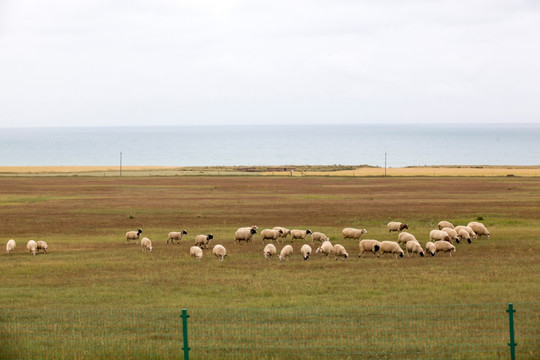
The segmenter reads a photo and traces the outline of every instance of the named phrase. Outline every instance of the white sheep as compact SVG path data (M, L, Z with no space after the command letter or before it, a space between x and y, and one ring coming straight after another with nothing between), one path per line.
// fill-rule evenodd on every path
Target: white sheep
M10 239L7 243L6 246L6 251L8 254L13 252L14 251L16 247L16 243L14 239Z
M337 258L342 258L342 260L344 260L348 258L349 256L348 252L346 250L343 246L339 244L335 244L333 247L333 252L336 258L337 261L339 259Z
M37 245L36 241L32 240L29 240L27 244L27 248L30 252L32 255L36 255L37 251Z
M193 245L197 246L202 249L203 248L208 248L208 246L209 242L213 239L213 235L211 234L206 235L200 234L202 235L197 235L195 239L195 244Z
M466 226L470 227L476 234L478 238L479 237L483 235L487 237L488 240L490 237L490 233L483 223L475 222L471 222Z
M404 256L404 252L401 248L397 242L391 241L382 241L381 244L379 252L383 255L386 253L389 253L394 254L394 257L402 257Z
M276 255L277 251L277 250L274 244L270 243L266 245L263 251L263 252L265 259L271 258L271 257Z
M201 248L198 246L194 246L190 247L190 257L191 257L197 260L201 260L203 256L203 252Z
M438 223L438 229L441 230L444 228L449 228L454 229L454 225L450 222L446 221L443 220Z
M330 241L324 241L320 246L320 247L316 249L316 253L321 253L327 257L330 255L333 250L333 246Z
M48 250L48 244L44 241L37 241L37 252L39 253L40 249L41 251L42 249L45 254Z
M469 234L469 235L472 240L476 240L477 239L477 235L471 227L469 226L468 226L459 225L454 228L457 232L462 229L466 230Z
M227 255L225 247L219 244L218 244L214 246L213 250L213 254L222 262Z
M393 231L401 232L402 230L407 229L408 229L408 225L404 223L398 222L390 222L387 224L388 232L389 233L391 233Z
M292 230L291 231L291 241L296 239L300 239L305 240L308 234L312 234L312 232L310 229L304 230L294 229Z
M460 240L464 241L466 240L469 244L472 243L470 234L469 233L466 229L462 228L463 229L459 229L459 230L457 233Z
M281 229L277 230L271 229L265 229L261 231L261 236L263 244L265 240L269 240L273 241L279 239L279 238L283 232Z
M367 234L367 230L365 229L348 228L344 228L342 231L343 239L355 239L360 240L360 239L363 234Z
M252 240L253 240L253 235L257 233L258 226L252 226L250 227L243 227L238 229L235 233L235 241L239 243L240 241L244 241L248 242Z
M279 258L281 260L288 260L288 259L293 253L293 247L290 245L285 245L282 249L280 253Z
M313 232L311 235L312 239L312 243L315 241L320 242L329 241L329 239L324 233L318 232Z
M426 252L432 255L433 257L436 253L436 247L434 243L430 241L428 242L427 242L425 246Z
M451 242L451 238L450 237L445 231L439 230L431 230L429 235L430 241L434 242L435 241L444 241Z
M152 242L149 238L145 237L141 240L141 248L144 252L144 250L151 251L153 250L152 243Z
M177 240L179 244L184 235L188 234L186 230L182 229L182 230L177 232L173 231L174 232L169 232L168 235L167 244L170 241L171 244L174 244L174 241Z
M411 253L421 255L419 256L424 257L424 252L422 248L420 243L418 241L414 240L415 241L408 241L406 244L406 250L409 257Z
M290 235L291 231L291 230L284 227L274 227L273 230L280 230L283 232L280 234L280 238L282 238L282 242L287 239L287 236Z
M125 239L126 237L126 243L128 243L132 240L135 240L138 245L138 240L140 236L140 235L143 231L143 230L139 228L137 231L130 231L126 232Z
M456 251L455 247L451 243L444 241L436 241L435 244L436 253L441 252L449 253L450 256L452 256L452 252L454 252Z
M359 241L359 257L361 257L364 252L370 252L378 256L381 245L381 242L378 241L373 239L364 239Z
M398 234L398 241L397 239L398 244L402 244L406 245L409 241L417 241L417 240L414 235L411 234L407 232L404 231Z
M447 233L451 240L453 240L457 242L455 243L460 243L460 239L457 232L452 228L446 227L441 230Z
M306 244L304 244L301 248L300 252L302 253L304 260L307 260L310 256L312 252L312 249L310 245Z

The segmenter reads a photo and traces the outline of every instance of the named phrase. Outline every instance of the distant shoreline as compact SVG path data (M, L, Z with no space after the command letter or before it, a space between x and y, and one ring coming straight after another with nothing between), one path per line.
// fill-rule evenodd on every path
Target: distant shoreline
M122 176L209 176L230 175L269 176L399 176L451 176L510 177L514 176L525 177L540 177L540 166L520 166L510 165L506 166L472 165L417 166L384 168L364 165L351 166L339 165L303 165L299 166L291 165L284 166L211 166L189 167L161 166L122 166ZM120 176L120 166L0 166L0 176Z

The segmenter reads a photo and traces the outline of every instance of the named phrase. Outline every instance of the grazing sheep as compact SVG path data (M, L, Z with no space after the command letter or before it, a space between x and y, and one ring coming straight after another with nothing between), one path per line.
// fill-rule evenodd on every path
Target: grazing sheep
M208 246L209 242L213 239L213 235L211 234L205 235L201 234L196 236L195 243L194 245L200 247L201 249L204 248L208 248Z
M398 234L398 238L397 243L406 245L409 241L417 241L417 240L414 235L411 234L407 232L402 232Z
M455 240L458 243L460 243L460 239L457 233L453 228L446 227L441 230L447 233L451 240Z
M378 241L373 239L364 239L359 241L359 257L361 257L364 252L370 252L378 256L381 245L381 242Z
M432 230L429 235L430 241L434 242L435 241L444 241L451 242L451 238L450 237L445 231L439 230Z
M143 230L139 228L137 231L128 231L125 236L126 240L126 244L130 242L130 240L135 240L138 245L138 240L140 236L140 235L143 231Z
M291 232L292 231L284 227L274 227L273 230L280 230L283 232L280 234L280 238L284 239L282 241L283 243L286 238L287 240L287 236L290 235Z
M305 240L308 234L312 234L312 231L308 229L307 230L303 230L293 229L295 230L291 230L291 241L295 239L300 239Z
M449 253L450 257L451 256L453 255L451 253L456 251L455 247L451 243L444 241L436 241L435 244L435 249L436 253L441 252Z
M271 243L270 243L266 245L263 251L263 252L265 259L267 259L271 257L276 255L277 251L275 246Z
M469 234L469 235L472 240L476 240L477 239L477 235L474 231L470 226L466 226L460 225L453 228L458 232L462 229L466 230Z
M218 244L214 246L213 250L213 254L222 262L227 255L225 247L219 244Z
M41 251L42 249L45 254L48 250L48 244L44 241L37 241L37 252L39 253L40 249Z
M342 258L342 260L343 260L347 259L349 255L345 248L341 245L339 244L335 244L333 247L333 252L336 257L336 260L338 260L338 258Z
M329 255L333 250L333 246L330 241L324 241L319 248L316 249L316 253L322 253L326 257L330 256Z
M398 222L390 222L387 224L388 232L389 233L391 233L393 231L401 232L402 230L407 229L408 229L408 225L404 223Z
M324 233L318 232L314 232L311 234L312 240L312 244L315 240L316 241L320 242L329 241L329 239Z
M438 224L438 229L441 230L444 228L449 228L454 229L454 225L451 223L447 221L440 221Z
M187 231L184 230L184 229L178 232L169 232L168 235L167 244L170 241L171 244L174 244L174 240L177 240L179 244L184 235L188 234Z
M309 244L304 244L301 248L301 250L300 250L303 256L304 260L306 260L310 257L312 250L311 246L307 245Z
M419 242L415 240L416 241L408 241L406 244L406 248L407 254L409 257L411 253L421 255L419 256L424 257L424 252Z
M383 255L386 253L389 253L394 254L394 257L402 257L404 256L404 252L401 248L397 242L389 241L382 241L381 244L379 252Z
M191 257L197 260L201 260L203 256L203 252L201 248L198 246L194 246L190 247L190 257Z
M466 240L469 244L472 243L470 234L469 233L466 229L459 229L459 230L457 233L460 240Z
M145 237L141 240L141 246L142 250L152 251L153 247L152 246L152 242L149 238Z
M16 247L16 243L15 240L11 239L7 242L6 247L6 251L8 254L13 252L14 251Z
M343 239L355 239L360 240L360 239L363 234L367 234L367 230L365 229L348 228L344 228L342 231Z
M490 237L490 233L484 225L484 224L477 222L471 222L466 226L470 227L476 234L478 238L479 237L483 235L487 237L488 240Z
M27 248L30 252L32 255L36 255L37 251L37 245L36 241L32 240L29 240L27 244Z
M427 241L425 248L427 253L431 254L433 257L436 253L436 247L434 243L430 241L428 243Z
M265 229L261 231L262 242L264 243L265 240L269 240L273 241L279 239L279 238L283 232L280 228L280 230L269 229Z
M248 242L252 240L255 233L256 235L258 227L257 226L253 226L251 227L243 227L238 229L235 233L235 241L239 243L240 241L244 241Z
M290 245L285 245L281 251L279 257L280 260L288 260L288 259L293 253L293 247Z

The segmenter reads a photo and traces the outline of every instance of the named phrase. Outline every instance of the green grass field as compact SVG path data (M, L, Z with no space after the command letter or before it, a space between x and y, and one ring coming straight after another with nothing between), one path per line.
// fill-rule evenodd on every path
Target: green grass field
M278 178L237 176L105 178L75 177L28 177L0 179L0 232L3 245L12 237L18 243L14 254L0 254L1 287L0 306L4 309L122 309L126 310L187 309L198 311L210 309L324 308L349 309L360 306L387 306L513 303L536 303L540 297L540 178L351 178L329 177ZM482 238L470 244L458 244L454 257L437 256L424 258L358 258L358 241L341 239L341 228L362 227L369 231L365 238L396 240L398 235L386 233L386 223L391 220L404 221L423 246L438 221L445 219L461 225L479 219L491 230L491 239ZM261 229L281 226L325 232L333 243L343 244L351 255L347 261L338 261L315 254L307 261L303 261L299 252L302 242L293 242L295 253L290 261L265 260L262 254L263 245L257 234L253 243L236 244L233 239L236 227L256 225ZM207 249L201 262L192 260L188 253L196 234L213 233L215 238L210 244L223 244L228 250L228 257L220 264ZM137 244L124 244L124 233L139 228L153 241L154 252L143 252ZM45 240L49 245L49 253L31 257L25 248L28 239ZM166 244L167 232L186 229L188 233L179 245Z

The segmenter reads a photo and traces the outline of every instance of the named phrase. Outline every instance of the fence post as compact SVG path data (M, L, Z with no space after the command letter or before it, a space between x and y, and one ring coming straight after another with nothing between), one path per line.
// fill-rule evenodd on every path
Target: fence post
M182 312L182 316L181 314L183 325L183 346L182 350L184 351L184 360L189 360L189 351L190 349L188 345L188 339L187 324L187 320L189 317L189 315L187 315L187 310L183 308Z
M511 360L515 360L515 346L518 346L515 342L514 335L514 326L513 313L514 315L515 311L513 308L513 304L509 302L508 306L508 310L507 311L509 315L509 321L510 339L510 343L507 345L511 347L510 348Z

